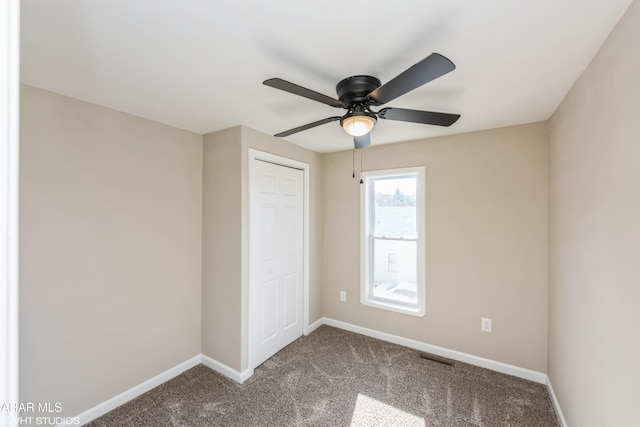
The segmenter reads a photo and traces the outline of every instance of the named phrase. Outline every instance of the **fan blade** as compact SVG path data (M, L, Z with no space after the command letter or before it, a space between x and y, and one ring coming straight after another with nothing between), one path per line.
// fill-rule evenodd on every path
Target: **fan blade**
M262 84L275 88L322 103L329 105L333 107L338 107L342 108L343 104L338 100L333 98L298 85L278 78L273 78L264 81Z
M375 101L379 105L384 104L404 94L425 84L454 70L455 66L449 59L437 53L434 53L411 67L390 81L380 87L369 94L369 98Z
M460 118L459 114L442 113L398 108L384 108L378 112L378 117L384 119L434 125L443 126L450 126L456 122Z
M354 136L354 142L355 148L362 148L366 147L370 145L370 133L360 136Z
M309 123L280 133L273 135L276 137L284 137L289 136L296 133L322 125L328 123L342 119L340 116L336 116Z

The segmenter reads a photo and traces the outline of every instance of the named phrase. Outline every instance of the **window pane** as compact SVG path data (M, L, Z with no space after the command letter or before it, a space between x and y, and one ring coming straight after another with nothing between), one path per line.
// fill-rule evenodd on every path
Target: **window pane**
M376 236L413 237L417 236L416 225L416 176L408 176L410 177L395 178L389 179L381 178L374 180L374 192L375 196L374 215L374 229L373 231Z
M361 205L362 235L361 257L362 279L361 286L362 304L383 309L416 316L425 316L425 289L424 255L425 245L423 233L424 225L425 167L416 167L363 172L364 185L361 186Z
M417 304L417 241L382 240L373 238L373 296L409 304Z

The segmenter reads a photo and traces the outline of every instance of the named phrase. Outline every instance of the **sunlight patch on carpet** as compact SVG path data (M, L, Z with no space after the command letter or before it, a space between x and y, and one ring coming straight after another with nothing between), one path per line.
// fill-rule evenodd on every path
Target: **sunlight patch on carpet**
M425 419L406 412L385 403L361 394L358 395L351 421L351 426L370 426L375 425L411 427L425 427Z

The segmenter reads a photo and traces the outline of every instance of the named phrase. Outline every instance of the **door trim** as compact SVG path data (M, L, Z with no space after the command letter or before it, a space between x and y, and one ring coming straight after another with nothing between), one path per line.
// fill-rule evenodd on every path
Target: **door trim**
M0 121L1 134L0 139L0 312L0 377L0 402L19 402L19 342L18 261L19 252L18 245L19 172L20 52L20 0L8 0L0 5L0 32L2 36L0 44Z
M303 285L303 305L302 309L303 335L308 335L311 331L309 324L309 266L310 262L309 249L309 234L310 227L309 220L310 204L309 189L310 165L300 161L249 148L248 153L248 197L249 199L247 221L248 219L247 258L244 267L247 279L247 293L245 301L249 302L250 282L251 284L249 259L251 240L250 229L251 207L251 178L254 173L254 161L264 161L287 167L298 169L303 171ZM255 366L253 366L252 349L251 310L247 309L243 320L247 326L247 340L248 342L247 367L252 373Z

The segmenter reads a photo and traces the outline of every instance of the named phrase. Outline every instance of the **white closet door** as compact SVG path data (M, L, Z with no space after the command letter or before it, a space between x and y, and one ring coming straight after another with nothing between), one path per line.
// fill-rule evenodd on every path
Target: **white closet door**
M250 222L250 275L251 365L256 367L303 334L302 312L303 305L303 171L254 159L252 159Z

